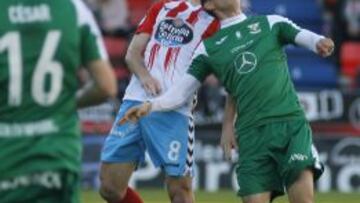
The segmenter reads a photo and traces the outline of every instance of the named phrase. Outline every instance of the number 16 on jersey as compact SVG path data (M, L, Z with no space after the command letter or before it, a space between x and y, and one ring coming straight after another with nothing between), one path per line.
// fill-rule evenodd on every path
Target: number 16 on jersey
M36 103L42 106L50 106L55 103L62 90L63 74L63 67L61 63L53 60L55 54L59 44L62 32L53 30L47 33L43 47L32 76L31 81L31 93L32 97ZM23 79L23 63L24 63L21 51L21 37L19 32L9 32L0 38L0 54L7 51L8 55L9 78L8 91L8 105L13 107L20 106L22 102ZM51 76L50 87L47 91L45 85L47 75Z

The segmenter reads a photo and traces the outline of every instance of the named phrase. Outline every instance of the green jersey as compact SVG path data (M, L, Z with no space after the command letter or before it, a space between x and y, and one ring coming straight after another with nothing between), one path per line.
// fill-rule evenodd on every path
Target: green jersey
M295 38L301 29L287 19L280 16L260 16L248 17L242 16L242 19L229 23L226 27L222 27L220 31L212 37L206 40L197 48L189 73L202 82L209 74L214 74L222 83L225 88L235 101L238 115L236 123L236 127L238 131L243 129L281 120L286 120L300 118L304 118L304 114L299 102L289 74L286 55L283 49L284 45L291 43L295 43Z
M77 172L80 170L81 145L79 124L76 109L75 93L78 87L76 73L78 68L92 61L105 58L106 54L101 40L100 33L91 13L80 0L0 0L0 7L0 141L0 180L17 176L21 174L47 170L65 170Z

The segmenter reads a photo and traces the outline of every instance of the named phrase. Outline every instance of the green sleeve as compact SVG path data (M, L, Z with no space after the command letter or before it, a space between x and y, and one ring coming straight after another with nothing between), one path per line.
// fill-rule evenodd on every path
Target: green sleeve
M81 45L80 49L81 55L81 60L83 65L86 65L91 62L100 59L107 59L107 55L102 38L101 36L93 33L88 26L85 26L81 28Z
M81 62L85 67L89 63L96 60L103 59L107 59L107 54L104 45L101 33L95 20L93 15L89 9L85 6L83 2L79 1L75 1L75 4L77 12L78 20L78 24L80 35L80 48Z
M202 83L207 77L209 75L212 73L211 67L208 63L208 56L205 47L203 43L201 43L197 48L194 54L192 62L189 69L188 68L188 73L195 77L198 81Z
M278 39L280 43L284 45L287 44L295 44L295 39L298 34L301 30L301 28L287 18L280 16L276 15L272 15L267 17L270 25L271 30L276 34Z

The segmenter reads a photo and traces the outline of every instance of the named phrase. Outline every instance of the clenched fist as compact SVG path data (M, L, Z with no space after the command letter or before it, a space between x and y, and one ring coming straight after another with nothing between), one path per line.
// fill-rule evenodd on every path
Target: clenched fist
M319 41L316 45L317 50L318 54L322 56L323 57L327 57L331 55L334 51L334 43L332 39L329 38L325 38L320 40Z

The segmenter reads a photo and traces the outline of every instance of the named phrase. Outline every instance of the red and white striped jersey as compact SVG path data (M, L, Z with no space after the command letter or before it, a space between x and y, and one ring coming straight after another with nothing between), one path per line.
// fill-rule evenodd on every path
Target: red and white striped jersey
M195 49L201 41L216 32L219 26L219 22L213 17L206 13L200 5L196 6L187 1L161 1L154 4L150 9L145 17L141 22L136 33L149 33L151 37L144 54L144 62L151 75L160 82L163 93L169 89L172 85L178 81L187 70L191 63L191 59ZM152 99L152 96L146 93L137 77L132 76L130 83L126 91L124 100L129 100L144 101ZM190 113L190 105L188 104L176 110L181 113L186 114Z

